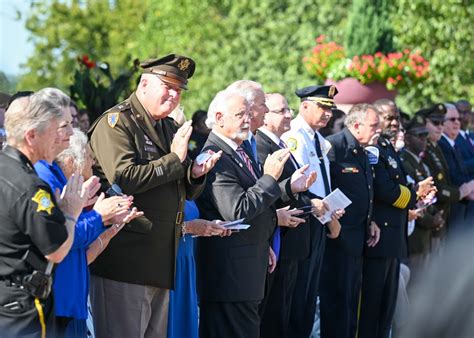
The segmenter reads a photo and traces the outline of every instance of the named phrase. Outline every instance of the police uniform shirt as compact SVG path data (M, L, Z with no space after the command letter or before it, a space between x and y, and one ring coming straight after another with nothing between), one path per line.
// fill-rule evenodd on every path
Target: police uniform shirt
M48 185L38 177L31 162L20 151L8 146L0 154L0 207L0 276L4 277L16 274L28 273L34 270L21 259L28 249L42 256L48 255L55 251L64 243L68 236L63 213L59 209L53 194Z
M295 119L291 121L291 129L282 135L281 139L286 143L297 163L301 166L309 164L308 172L315 171L317 174L317 179L308 190L313 194L319 197L325 197L326 195L323 178L320 165L324 162L329 183L330 185L330 175L329 162L327 155L332 145L318 133L320 132L315 132L299 114ZM315 146L315 137L319 137L323 157L322 161L318 158Z

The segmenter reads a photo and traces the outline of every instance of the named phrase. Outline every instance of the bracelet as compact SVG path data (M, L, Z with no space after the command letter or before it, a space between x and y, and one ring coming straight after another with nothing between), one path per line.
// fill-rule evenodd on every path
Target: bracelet
M74 224L77 222L76 219L69 215L65 214L64 216L66 220L72 221Z
M187 228L186 222L183 222L181 226L181 234L183 238L186 233L186 226Z
M100 246L100 249L103 250L104 249L104 245L102 240L100 236L98 238Z

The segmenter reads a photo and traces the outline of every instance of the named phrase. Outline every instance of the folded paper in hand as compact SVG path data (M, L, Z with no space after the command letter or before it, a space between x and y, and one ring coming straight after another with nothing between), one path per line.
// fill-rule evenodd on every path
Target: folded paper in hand
M323 224L329 222L332 218L331 216L333 212L339 209L344 209L352 203L352 202L341 190L337 188L337 189L333 191L327 196L322 200L328 205L329 209L323 216L316 218Z
M250 224L244 224L242 223L244 219L244 218L237 220L236 220L222 225L227 229L234 230L244 230L249 228L250 226Z

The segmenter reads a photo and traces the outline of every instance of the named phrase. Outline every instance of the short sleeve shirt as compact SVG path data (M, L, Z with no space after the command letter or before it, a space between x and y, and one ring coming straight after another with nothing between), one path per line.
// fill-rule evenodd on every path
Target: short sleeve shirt
M20 151L8 145L0 154L0 272L0 276L29 272L33 269L22 259L28 250L31 250L40 256L45 256L55 251L64 243L68 236L63 213L59 209L53 193L47 184L38 177L31 162Z

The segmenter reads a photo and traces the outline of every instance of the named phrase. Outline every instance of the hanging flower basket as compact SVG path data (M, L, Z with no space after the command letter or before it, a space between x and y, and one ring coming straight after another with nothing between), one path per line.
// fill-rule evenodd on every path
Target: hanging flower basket
M335 81L330 79L325 81L325 85L335 85L338 90L338 94L334 98L336 104L347 104L368 103L372 103L377 100L384 98L393 100L397 94L397 90L388 90L385 84L381 82L373 82L369 84L363 84L355 78L346 78L339 81Z

